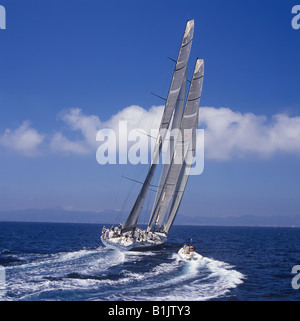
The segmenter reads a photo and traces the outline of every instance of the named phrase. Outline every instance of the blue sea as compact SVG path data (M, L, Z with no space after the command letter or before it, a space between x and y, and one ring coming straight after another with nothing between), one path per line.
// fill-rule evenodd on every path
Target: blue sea
M5 301L80 301L206 301L211 300L230 301L234 300L247 301L300 300L300 290L295 290L291 284L293 278L292 267L300 264L300 228L237 227L173 226L166 244L157 249L145 252L121 252L105 248L101 243L99 236L103 225L87 224L0 222L0 268L6 279L0 283L0 300ZM203 259L198 261L187 262L180 259L177 252L184 243L188 242L190 238Z

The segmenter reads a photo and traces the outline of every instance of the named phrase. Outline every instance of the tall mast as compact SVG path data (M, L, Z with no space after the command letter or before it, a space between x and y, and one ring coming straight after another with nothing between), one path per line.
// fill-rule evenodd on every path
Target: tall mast
M163 142L166 136L167 129L169 126L174 110L177 99L185 76L193 38L194 28L194 19L187 22L175 67L172 80L170 87L161 122L158 136L156 142L149 169L142 187L131 211L123 228L123 232L135 229L140 212L142 208L152 179L160 156Z

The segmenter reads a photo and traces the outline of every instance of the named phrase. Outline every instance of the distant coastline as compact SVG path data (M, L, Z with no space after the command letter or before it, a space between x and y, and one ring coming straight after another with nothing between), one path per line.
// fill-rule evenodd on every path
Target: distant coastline
M38 222L61 223L83 223L106 224L112 224L116 223L116 217L120 214L114 210L106 210L101 212L85 211L79 211L59 209L55 209L30 209L7 211L0 211L0 221L25 222ZM237 216L215 217L217 216L205 217L201 216L195 217L186 216L179 212L174 223L176 225L218 226L251 226L274 227L300 227L300 215L294 216L286 216L282 215L270 216L243 215Z

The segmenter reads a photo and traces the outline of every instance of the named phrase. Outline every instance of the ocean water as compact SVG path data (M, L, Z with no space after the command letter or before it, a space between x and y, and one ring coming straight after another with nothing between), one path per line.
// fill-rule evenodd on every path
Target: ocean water
M223 227L203 227L173 226L167 242L160 249L143 252L121 252L108 249L102 246L99 236L103 225L89 224L25 223L17 222L0 222L0 272L5 270L5 280L0 283L0 300L16 301L20 300L31 301L57 300L66 301L93 301L97 300L110 301L159 301L254 300L300 300L300 291L292 287L292 279L296 276L292 272L293 265L300 265L300 228ZM192 237L197 252L204 256L200 261L187 262L180 259L177 252L183 243L187 242Z

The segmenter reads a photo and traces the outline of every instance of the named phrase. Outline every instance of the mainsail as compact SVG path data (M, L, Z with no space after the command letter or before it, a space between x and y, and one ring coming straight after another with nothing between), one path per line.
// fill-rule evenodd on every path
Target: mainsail
M163 183L163 187L160 189L158 198L155 203L152 212L148 226L148 232L156 220L156 226L160 229L161 227L171 201L174 190L176 195L177 201L174 200L171 209L167 222L166 230L169 230L177 212L187 180L186 173L186 156L190 158L189 147L193 147L193 135L196 139L194 132L195 133L198 123L199 104L201 95L204 72L204 62L202 59L198 59L196 63L193 75L183 116L181 121L179 133L171 163L168 168L168 172ZM178 192L175 191L176 186L179 188Z
M178 139L178 135L180 134L179 129L183 114L184 110L185 99L186 93L186 74L175 106L175 109L171 128L171 132L169 140L168 149L166 154L165 161L160 179L156 196L153 207L153 209L157 208L158 203L160 199L167 176L171 163L174 154L174 150L176 143ZM156 217L155 213L153 210L150 217L149 226L152 226Z
M161 153L162 145L166 135L174 110L185 76L193 38L194 28L194 19L187 22L174 71L172 81L170 87L161 122L158 135L154 149L149 169L143 185L132 209L126 221L122 230L124 232L135 229L140 212L142 208L152 179Z

